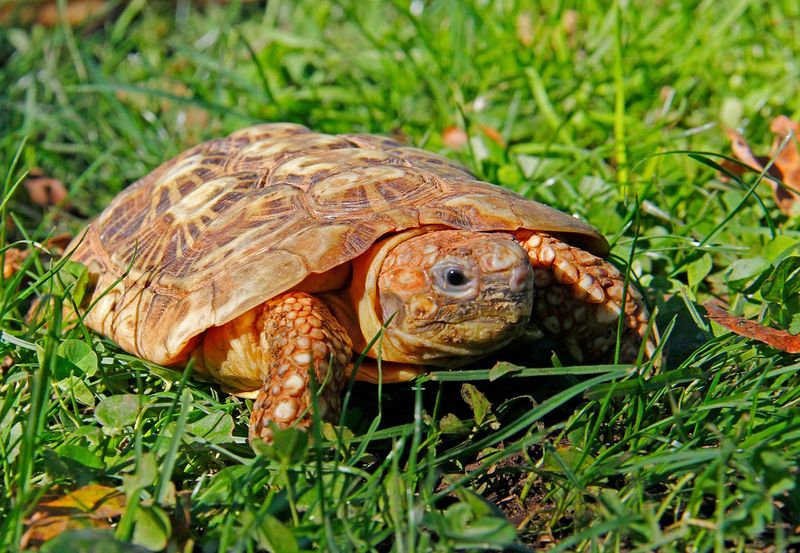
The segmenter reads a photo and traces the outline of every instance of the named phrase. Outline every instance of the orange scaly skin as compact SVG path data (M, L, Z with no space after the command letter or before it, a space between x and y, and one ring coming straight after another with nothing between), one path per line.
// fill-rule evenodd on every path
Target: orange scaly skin
M615 344L619 316L623 312L622 303L625 277L612 264L583 250L576 248L546 234L526 232L518 232L517 237L528 255L534 270L535 299L531 322L544 332L558 337L578 361L608 358ZM640 293L635 287L629 286L625 295L624 320L620 358L622 362L635 362L643 340L647 337L649 315ZM650 335L645 346L645 358L653 356L656 340Z
M287 292L267 301L257 324L261 338L267 341L266 350L269 358L263 372L265 379L253 408L250 421L250 443L257 439L271 442L271 430L267 423L274 422L282 429L296 424L299 428L308 428L312 419L310 408L312 402L308 368L313 367L320 390L318 401L321 419L333 420L338 416L340 408L340 393L351 357L351 340L321 300L304 292Z

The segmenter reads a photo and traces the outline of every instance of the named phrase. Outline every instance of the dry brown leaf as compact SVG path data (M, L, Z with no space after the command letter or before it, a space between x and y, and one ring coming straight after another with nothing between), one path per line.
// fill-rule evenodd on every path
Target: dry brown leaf
M534 35L532 19L532 14L528 11L524 11L519 13L516 20L516 34L523 46L528 47L532 45L534 40Z
M71 26L78 25L86 21L103 9L105 0L71 0L66 6L65 16L67 21ZM47 27L55 27L60 21L60 16L57 2L47 2L46 5L38 10L36 18L38 22Z
M500 132L496 129L487 125L481 124L480 123L479 127L488 138L497 144L502 147L506 146L505 142Z
M735 157L744 163L760 171L763 171L763 166L760 160L757 159L750 148L743 135L732 129L725 129L725 132L731 141L731 147Z
M772 188L775 201L781 211L787 214L793 213L800 197L800 153L798 149L797 133L800 128L797 123L784 116L778 116L772 122L770 128L776 136L769 156L755 156L744 137L739 133L731 129L725 131L731 141L731 145L734 156L755 171L763 172L770 159L775 160L768 170L769 174L781 182L776 182L771 179L765 179ZM743 174L747 169L726 160L722 165L733 173L739 175ZM780 148L784 141L790 133L795 133L782 150Z
M754 321L729 314L728 312L711 302L707 302L703 305L707 312L707 317L711 320L739 335L747 337L769 345L777 349L790 353L800 353L800 336L793 335L786 331L764 326Z
M10 248L5 251L3 262L3 278L8 279L18 272L22 264L22 263L27 256L29 252L14 248Z
M723 159L720 164L727 172L737 176L741 176L748 171L740 164L732 161L728 159ZM728 182L730 180L727 174L723 173L717 177L724 182Z
M800 125L785 116L778 116L772 121L770 129L776 136L771 151L771 155L775 156L775 165L782 175L783 182L797 191L800 191L800 152L798 152L798 141L797 137L800 130ZM785 147L781 151L780 146L787 138L792 133L792 138L787 142Z
M569 9L565 11L562 15L562 25L565 32L571 37L575 34L578 29L578 25L580 16L576 10Z
M59 257L63 254L73 238L72 234L68 232L64 232L47 239L44 243L45 248L52 257Z
M63 495L47 498L39 502L30 518L25 521L27 529L22 539L24 549L29 544L43 543L53 538L66 530L93 527L111 527L110 519L121 516L125 509L126 501L125 495L117 489L93 483Z
M57 0L0 0L0 24L5 25L19 23L27 25L37 23L47 27L54 27L62 22ZM74 26L90 21L94 23L115 14L118 10L120 2L115 2L104 0L68 0L65 4L65 19L67 24ZM233 0L202 0L201 4L212 4L217 3L226 4ZM259 0L238 0L243 3L251 3Z
M10 278L19 271L24 261L31 253L31 249L22 250L18 248L10 248L5 251L3 259L3 278L6 279ZM55 236L45 241L41 246L37 245L36 248L53 258L62 256L72 239L71 234L65 232Z
M60 23L60 16L57 2L52 0L39 1L23 0L12 0L0 7L0 23L6 24L17 21L27 24L35 22L48 27L53 27ZM103 10L106 0L70 0L65 7L65 14L66 22L72 26L80 24Z
M9 369L14 366L15 360L9 355L4 356L0 365L0 375L3 375Z
M24 185L29 194L32 202L43 207L50 207L60 205L66 200L68 192L65 186L60 180L45 176L39 169L32 169L29 177L25 180Z
M75 509L92 515L97 518L111 518L121 515L125 507L125 495L115 488L93 483L63 495L49 500L40 501L37 511L43 508L48 510L59 509Z
M21 539L21 548L26 549L31 545L38 545L46 542L54 538L67 530L76 530L88 528L110 528L111 524L105 521L94 519L85 515L71 516L73 515L37 516L35 513L27 523L27 528Z
M448 126L443 131L443 142L445 146L454 149L458 149L464 146L468 140L468 135L463 129L453 126Z

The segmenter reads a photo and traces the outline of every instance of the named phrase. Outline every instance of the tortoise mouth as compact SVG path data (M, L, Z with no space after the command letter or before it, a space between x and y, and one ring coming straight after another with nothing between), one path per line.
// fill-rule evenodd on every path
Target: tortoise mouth
M412 334L420 345L425 344L425 356L428 361L444 357L447 365L452 365L454 361L446 361L446 358L456 353L466 359L459 360L459 364L466 364L478 358L501 349L522 333L530 320L530 311L525 308L516 311L508 300L504 309L479 311L456 321L446 318L423 322L412 328L395 331L395 338L402 336L407 341ZM528 307L529 302L522 302L515 305Z
M488 327L498 326L502 327L527 324L531 316L532 301L530 295L516 294L510 297L502 297L490 298L485 301L446 305L439 309L436 315L427 319L416 319L406 327L408 331L417 330L421 332L442 325L482 325ZM404 310L400 308L392 321L399 325L406 321Z
M431 324L425 332L408 332L401 329L387 330L384 339L390 342L394 350L403 352L405 358L416 364L453 368L466 365L501 349L521 335L526 325L523 323L498 329L494 319L475 319L459 326L456 333L452 324Z

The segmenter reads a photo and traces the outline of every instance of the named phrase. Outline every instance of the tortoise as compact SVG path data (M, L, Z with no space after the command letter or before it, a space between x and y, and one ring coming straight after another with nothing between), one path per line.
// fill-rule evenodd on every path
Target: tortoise
M618 319L623 318L621 353L626 361L653 354L654 342L648 330L648 311L638 290L627 287L620 271L604 259L610 246L595 228L571 216L474 177L470 172L448 159L376 135L323 135L296 124L261 124L196 146L168 161L121 192L75 242L72 259L87 266L93 286L83 322L134 355L162 365L182 365L193 359L195 370L222 385L226 392L256 399L250 421L250 440L271 441L272 427L307 426L311 420L311 369L319 385L318 408L322 419L334 419L340 408L339 393L359 351L383 362L364 361L356 374L359 380L391 382L410 380L431 366L456 368L501 349L528 329L557 338L579 362L609 357L616 340Z

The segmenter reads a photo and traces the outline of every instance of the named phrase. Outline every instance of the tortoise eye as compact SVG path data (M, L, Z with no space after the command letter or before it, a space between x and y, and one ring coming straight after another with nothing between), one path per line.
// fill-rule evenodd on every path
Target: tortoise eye
M448 285L455 287L460 287L467 283L468 279L464 272L459 268L452 267L445 270L445 279Z
M448 259L436 264L432 269L431 274L434 286L442 293L453 298L461 300L475 297L479 290L478 281L475 269L468 264L452 259Z

